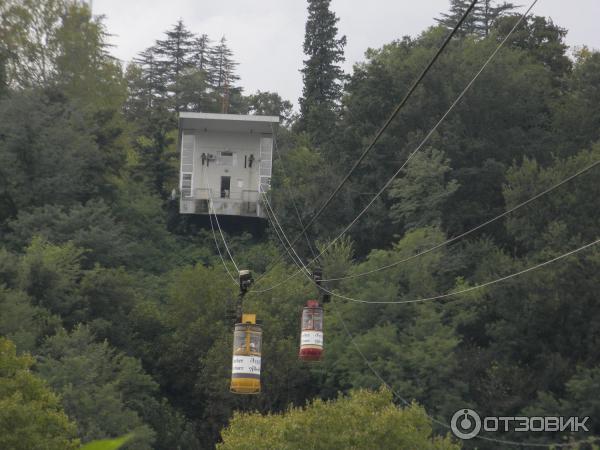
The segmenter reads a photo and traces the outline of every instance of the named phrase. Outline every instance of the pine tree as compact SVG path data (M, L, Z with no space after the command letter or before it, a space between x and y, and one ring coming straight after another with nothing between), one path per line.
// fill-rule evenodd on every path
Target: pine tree
M487 36L493 27L497 20L499 18L514 10L516 6L512 3L504 2L502 4L494 5L494 0L483 0L475 6L476 27L476 31L483 36Z
M235 68L239 64L233 60L233 53L227 44L226 38L222 37L218 45L214 47L209 72L209 78L212 82L212 87L220 112L227 113L232 102L241 92L241 88L235 85L240 78L235 72Z
M210 45L211 41L207 34L202 34L194 40L193 48L194 54L194 59L195 65L197 69L205 71L210 64L211 59L213 51Z
M166 86L164 77L161 71L160 63L156 56L156 47L150 47L138 54L138 57L134 59L134 63L141 68L140 83L142 86L135 87L130 85L130 89L135 89L142 97L144 103L147 108L151 108L155 107L166 99Z
M132 174L138 178L142 172L141 178L145 181L152 191L163 197L167 195L164 179L171 174L170 156L168 149L171 142L170 134L177 124L172 110L179 110L184 102L181 98L183 93L182 80L177 83L177 92L170 90L175 88L173 81L169 82L169 73L164 70L164 60L158 58L157 46L153 46L140 53L138 58L134 60L136 68L128 68L127 75L128 87L130 96L126 104L126 111L128 115L136 124L140 135L136 138L134 146L138 157L137 163L132 169ZM182 100L176 104L175 99Z
M471 3L471 0L450 0L450 7L448 13L441 13L441 17L435 19L438 24L449 29L453 28L458 22ZM472 12L465 20L458 33L464 35L473 33L475 29L475 24L474 13Z
M308 56L301 71L303 75L303 96L299 99L301 115L298 127L300 131L307 131L315 145L319 145L324 142L335 121L335 116L341 96L344 74L340 64L344 62L344 47L346 43L346 36L338 37L337 17L330 9L330 0L308 0L308 17L305 28L304 53Z
M214 85L214 71L212 70L213 50L210 38L205 33L193 39L192 57L193 67L185 70L180 80L181 96L181 103L186 105L186 108L191 111L206 111L211 110L210 103L209 88Z
M171 29L165 32L167 38L163 40L157 40L154 49L155 54L160 58L158 64L159 74L163 79L168 96L171 101L171 106L176 112L186 108L182 103L180 98L181 94L181 79L187 70L194 67L193 55L194 35L185 26L181 19Z
M515 6L513 3L505 2L495 5L498 2L494 0L481 0L475 6L472 11L466 18L459 31L459 35L475 34L481 36L487 36L493 27L497 19L514 10ZM434 19L441 25L449 29L453 28L458 22L471 3L471 0L450 0L450 8L448 13L442 13L440 18Z

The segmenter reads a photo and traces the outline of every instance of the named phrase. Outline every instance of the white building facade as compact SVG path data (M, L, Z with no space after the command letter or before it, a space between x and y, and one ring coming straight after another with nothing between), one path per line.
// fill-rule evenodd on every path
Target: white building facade
M272 169L272 157L274 133L279 122L279 116L263 116L181 112L179 116L179 143L181 155L180 178L180 214L209 214L210 204L214 208L212 214L266 218L259 194L265 193L270 189Z

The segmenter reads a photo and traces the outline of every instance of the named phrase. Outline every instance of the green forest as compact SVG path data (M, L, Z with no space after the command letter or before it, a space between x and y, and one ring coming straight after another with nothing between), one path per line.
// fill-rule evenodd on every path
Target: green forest
M258 449L395 449L524 448L550 443L590 450L600 432L600 248L593 245L600 237L600 52L586 47L568 48L561 24L509 3L480 0L401 110L320 217L302 234L303 226L347 174L472 2L453 0L419 36L401 36L380 48L365 49L363 60L344 72L346 37L340 34L330 0L308 0L301 96L297 107L274 91L247 93L241 84L236 57L225 37L210 36L178 20L128 64L113 57L109 30L83 3L66 0L0 0L0 450L70 450L100 439L133 436L122 448L131 450ZM257 280L244 305L263 321L261 395L245 396L230 394L232 329L226 306L239 293L223 266L235 273L219 235L179 212L178 112L280 115L270 200L280 224L305 264L318 252L331 301L325 305L325 359L311 365L297 359L302 305L319 294L314 284L300 273L280 242L276 226L254 234L240 226L223 234L238 267L251 270ZM457 440L446 425L460 408L472 408L482 416L589 416L589 432L485 433L498 440ZM493 59L439 126L438 121L502 42ZM348 226L397 170L396 178L352 226Z

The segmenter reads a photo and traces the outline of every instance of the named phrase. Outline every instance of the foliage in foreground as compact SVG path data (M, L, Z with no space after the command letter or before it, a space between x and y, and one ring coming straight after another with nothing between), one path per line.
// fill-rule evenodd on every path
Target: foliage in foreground
M17 356L15 345L8 339L0 338L0 448L18 450L73 450L78 448L79 441L74 439L76 432L76 425L67 417L62 408L59 397L51 391L43 380L29 371L34 361L31 356Z
M453 443L449 437L433 437L431 421L423 408L414 404L404 408L399 408L393 404L392 392L382 389L376 392L365 390L354 390L348 396L329 401L315 400L304 408L292 408L282 414L237 413L229 425L222 433L223 443L216 447L222 450L252 449L332 449L336 448L355 449L376 448L458 450L460 445Z
M132 433L127 435L113 439L105 439L91 442L83 446L80 450L116 450L120 448L132 439L134 436Z

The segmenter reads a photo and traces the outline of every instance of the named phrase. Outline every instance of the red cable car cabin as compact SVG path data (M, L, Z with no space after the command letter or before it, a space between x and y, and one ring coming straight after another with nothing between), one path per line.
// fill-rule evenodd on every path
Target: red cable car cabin
M309 300L303 310L302 319L301 340L299 354L299 358L304 361L321 361L323 354L323 309L316 300Z

